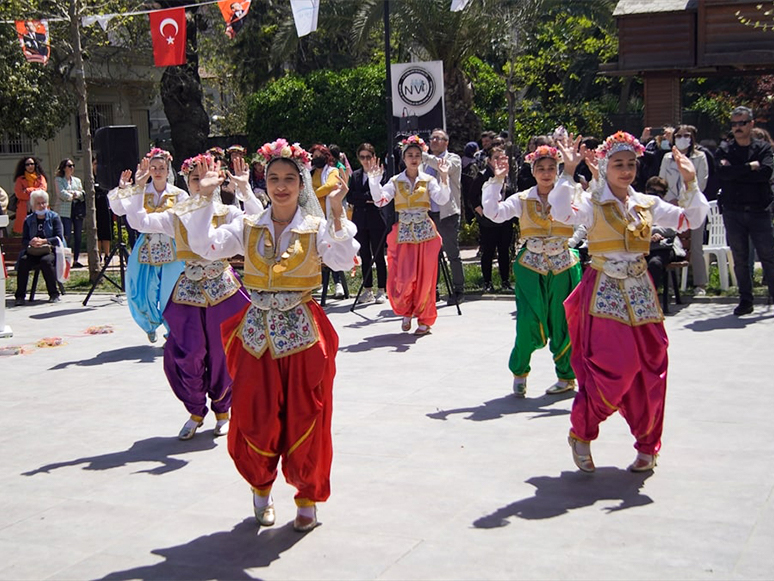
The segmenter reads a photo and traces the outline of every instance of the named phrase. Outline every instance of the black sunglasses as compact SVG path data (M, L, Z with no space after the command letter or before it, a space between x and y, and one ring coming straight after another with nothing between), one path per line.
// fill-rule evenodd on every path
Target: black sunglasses
M65 165L65 167L72 168L74 167L74 164L70 163L69 163Z
M25 166L34 166L36 165L35 162L27 162L26 161Z
M733 121L730 123L731 127L740 127L745 126L750 123L750 120L746 120L742 121Z

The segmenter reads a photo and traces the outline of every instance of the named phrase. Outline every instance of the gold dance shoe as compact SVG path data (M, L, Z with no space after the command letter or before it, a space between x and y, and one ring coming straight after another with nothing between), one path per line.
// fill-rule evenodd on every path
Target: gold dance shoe
M298 532L308 532L314 529L318 524L316 516L316 507L315 507L313 516L311 517L304 516L300 514L296 515L293 526L294 530Z
M657 454L650 454L638 453L637 456L632 464L628 466L628 470L634 472L644 472L652 470L657 464Z
M589 449L589 454L580 454L577 450L577 445L583 443L572 435L568 436L568 442L571 448L574 462L579 469L584 472L591 473L595 471L595 466Z
M557 382L548 388L545 393L549 395L555 395L574 390L576 386L576 383L574 379L566 380L559 379Z

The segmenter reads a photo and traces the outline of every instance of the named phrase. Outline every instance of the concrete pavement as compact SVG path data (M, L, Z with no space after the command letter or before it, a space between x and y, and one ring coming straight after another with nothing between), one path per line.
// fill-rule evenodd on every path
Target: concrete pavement
M774 443L772 436L774 308L758 307L751 317L732 317L733 303L702 302L685 306L667 319L671 358L664 447L655 472L636 476L624 470L635 455L625 421L617 415L606 421L592 450L599 470L592 476L576 471L566 441L572 397L541 395L554 378L548 350L536 353L526 401L512 398L507 360L514 334L514 303L507 301L470 301L463 304L463 316L444 306L431 336L404 335L387 305L370 305L349 313L349 302L330 301L328 311L341 339L335 388L333 497L319 508L320 527L305 536L292 531L293 490L280 479L275 488L277 526L258 530L252 517L250 492L228 456L225 439L212 439L213 416L189 443L175 439L188 414L169 389L162 370L162 341L152 346L132 321L125 305L98 294L83 308L83 296L67 295L60 304L39 303L6 312L14 337L0 340L0 347L24 346L23 354L0 356L0 381L4 402L0 414L0 579L632 579L765 579L774 577ZM36 347L40 338L60 336L66 344L50 348ZM88 336L86 328L111 324L114 333Z

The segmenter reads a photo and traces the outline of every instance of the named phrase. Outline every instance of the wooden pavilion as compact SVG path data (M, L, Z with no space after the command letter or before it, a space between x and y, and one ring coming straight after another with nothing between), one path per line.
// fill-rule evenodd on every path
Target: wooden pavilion
M619 0L614 12L618 27L619 49L618 62L601 66L601 74L620 76L640 76L644 83L644 126L658 126L680 121L682 113L680 82L684 77L708 77L717 75L774 74L774 13L766 16L765 11L774 8L773 0ZM749 25L743 24L745 19L750 21Z

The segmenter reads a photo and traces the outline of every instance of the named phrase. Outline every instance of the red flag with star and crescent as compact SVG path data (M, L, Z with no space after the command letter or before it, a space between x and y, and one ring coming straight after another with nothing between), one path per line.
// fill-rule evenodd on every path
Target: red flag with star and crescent
M150 25L153 47L155 66L162 67L186 64L186 20L184 8L174 8L172 9L153 11L149 13Z

